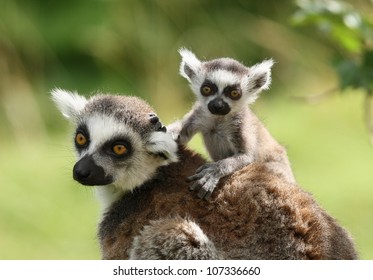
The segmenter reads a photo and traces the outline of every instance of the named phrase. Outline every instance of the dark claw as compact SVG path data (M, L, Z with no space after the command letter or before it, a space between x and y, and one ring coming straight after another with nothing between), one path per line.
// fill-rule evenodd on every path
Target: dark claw
M198 198L202 199L205 198L208 193L208 191L207 191L203 188L201 188L198 193L198 195L197 193Z
M191 182L202 178L201 174L196 173L196 174L190 176L186 178L186 182Z
M161 129L162 125L159 121L156 123L155 124L155 130L158 131Z
M149 119L150 123L155 124L157 124L159 121L158 115L157 117L154 113L150 113L152 114L149 114Z
M210 191L208 191L205 196L204 198L205 200L209 200L209 199L211 196L212 192Z
M149 119L150 123L154 125L155 127L155 131L159 131L166 132L167 130L165 126L160 122L159 118L156 114L152 113L149 114Z
M196 182L190 186L189 189L190 191L194 191L200 189L198 188L202 188L201 187L198 182Z
M185 182L189 183L193 181L194 180L190 178L193 176L190 176L186 178L185 181Z

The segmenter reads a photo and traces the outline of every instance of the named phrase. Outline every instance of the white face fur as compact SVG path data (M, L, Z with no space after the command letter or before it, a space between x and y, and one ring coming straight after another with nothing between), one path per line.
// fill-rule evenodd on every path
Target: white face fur
M63 115L77 127L74 136L74 142L77 154L77 161L73 170L74 179L85 185L104 186L99 188L100 192L110 191L115 196L135 188L153 177L158 167L177 161L177 146L170 134L160 131L156 131L147 120L148 106L144 101L144 110L141 110L141 100L123 96L95 96L88 100L77 94L57 89L52 92L52 98ZM136 121L136 116L127 114L118 102L119 99L126 106L131 107L131 102L136 102L136 110L141 118ZM114 199L105 194L104 203L112 203ZM117 99L112 101L113 97ZM117 118L120 113L120 119Z
M274 63L273 60L266 60L251 67L247 67L236 61L230 58L221 58L213 60L201 62L192 52L186 49L182 48L179 52L182 58L180 69L180 74L188 80L192 89L200 103L208 105L208 108L211 113L217 115L224 115L230 112L239 111L242 107L252 103L256 100L262 90L268 89L271 83L271 69ZM219 98L218 105L210 104L212 100L216 103Z

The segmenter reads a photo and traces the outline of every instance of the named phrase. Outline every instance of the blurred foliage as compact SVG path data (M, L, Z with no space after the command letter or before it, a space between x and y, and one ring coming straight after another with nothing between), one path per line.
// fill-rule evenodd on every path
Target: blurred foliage
M178 92L181 84L186 88L185 83L177 72L179 60L177 49L183 46L190 47L199 54L210 57L224 55L236 57L247 63L255 63L259 60L273 55L271 49L278 53L275 59L280 59L288 53L266 39L273 29L280 35L287 30L275 21L285 21L291 13L291 0L283 1L280 10L275 0L265 2L240 0L236 1L191 0L187 1L83 0L79 1L71 0L62 1L44 0L1 0L0 19L0 99L4 105L0 107L0 114L4 117L1 125L6 128L19 140L31 136L44 137L47 129L57 129L49 117L53 112L47 97L50 89L57 86L86 94L97 91L132 94L144 97L152 102L156 108L176 107L180 109L180 104L191 101L192 97L187 90L180 94L173 94ZM285 44L285 40L279 36L277 44ZM165 119L175 118L174 114L166 114ZM24 125L26 119L31 127ZM285 69L284 74L292 72ZM286 61L281 67L286 68ZM173 96L172 100L165 96Z
M302 26L313 26L325 36L335 51L333 58L332 64L339 78L339 87L342 94L346 89L351 88L364 91L366 96L364 107L366 116L366 123L370 132L371 142L373 144L373 109L372 105L373 83L373 11L372 7L358 9L350 3L336 0L296 0L298 9L293 15L292 20L295 25Z
M0 0L0 186L4 195L0 196L0 258L27 259L99 258L99 250L95 236L95 228L99 215L91 190L80 186L71 179L71 169L74 162L66 123L50 101L49 92L54 86L76 91L87 95L98 91L141 96L153 105L165 123L181 117L191 106L194 99L186 82L178 73L180 60L177 50L183 46L190 48L203 60L222 56L233 57L249 65L270 57L275 59L272 88L257 101L254 108L276 138L288 146L288 151L298 182L306 189L314 194L321 205L351 231L359 246L362 258L373 258L372 223L366 223L373 211L370 169L373 164L372 148L365 141L366 135L358 108L361 97L356 92L368 92L372 65L370 4L365 0L351 0L350 4L333 1L314 1L242 0L153 0ZM317 106L293 102L290 97L321 91L339 82L343 92L353 92L353 95L337 96ZM203 154L203 146L198 138L193 140L192 147ZM289 17L302 29L289 25ZM366 112L371 112L368 101Z

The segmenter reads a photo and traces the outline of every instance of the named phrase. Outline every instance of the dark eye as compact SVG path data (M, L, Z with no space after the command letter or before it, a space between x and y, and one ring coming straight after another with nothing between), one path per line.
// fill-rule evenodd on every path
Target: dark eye
M82 147L86 145L88 141L85 135L84 134L79 132L79 133L76 134L75 138L75 142L77 145L78 146Z
M239 99L241 96L241 94L239 90L234 89L229 92L229 97L232 99Z
M113 153L119 156L125 155L128 151L127 147L125 146L127 145L121 144L117 144L112 147L112 151L115 152Z
M206 86L202 86L201 91L202 95L207 96L211 95L212 93L212 88L210 86L204 85Z
M237 100L241 98L241 94L242 95L240 90L236 89L231 89L233 90L229 90L225 92L225 96L229 97L230 99Z

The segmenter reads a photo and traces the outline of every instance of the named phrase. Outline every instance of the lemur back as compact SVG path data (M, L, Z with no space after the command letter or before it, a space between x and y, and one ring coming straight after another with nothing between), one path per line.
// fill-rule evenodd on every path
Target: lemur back
M191 190L197 190L200 198L208 198L221 178L232 173L253 162L266 163L271 170L285 178L289 182L294 183L295 181L285 149L272 136L248 106L256 100L262 90L268 89L271 82L271 68L273 64L273 60L267 60L253 66L248 67L230 58L221 58L202 62L191 52L185 49L180 49L182 59L180 70L181 75L189 81L191 88L197 98L196 102L192 110L185 115L183 119L172 124L167 128L181 144L185 144L199 131L202 135L207 151L214 162L206 164L197 170L195 175L189 177L190 181L194 181Z

